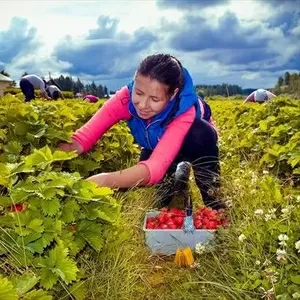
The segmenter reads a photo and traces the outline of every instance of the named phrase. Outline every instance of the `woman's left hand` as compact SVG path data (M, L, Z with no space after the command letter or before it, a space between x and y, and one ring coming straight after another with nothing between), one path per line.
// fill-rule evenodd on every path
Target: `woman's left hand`
M88 181L96 183L99 187L103 187L108 185L104 184L106 183L107 175L107 173L99 173L101 174L97 174L87 178L86 180L88 180Z

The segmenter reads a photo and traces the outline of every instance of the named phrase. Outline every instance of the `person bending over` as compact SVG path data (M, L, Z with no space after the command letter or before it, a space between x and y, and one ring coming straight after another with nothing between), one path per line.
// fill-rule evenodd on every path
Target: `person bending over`
M119 90L116 94L106 101L90 120L75 132L72 137L72 143L60 143L59 149L65 151L75 151L79 154L86 152L97 142L110 127L122 120L126 120L135 141L142 147L139 162L131 167L113 172L96 174L87 179L101 187L122 188L157 185L164 191L159 194L158 202L162 206L168 205L172 199L174 184L174 173L178 164L184 161L190 162L193 168L196 183L201 193L205 205L215 209L225 208L223 201L218 198L219 178L220 174L219 155L216 130L206 121L201 118L201 111L198 97L194 88L193 81L187 69L182 66L179 60L169 54L155 54L147 57L141 61L135 73L133 81Z
M46 91L46 87L47 87L46 81L39 77L39 76L32 74L28 75L26 75L21 78L20 82L20 86L21 90L25 97L25 102L28 102L35 99L35 93L34 89L40 89L42 97L43 97L49 100L51 99L48 95Z
M64 97L61 91L57 86L53 85L48 85L46 89L47 93L53 100L57 100L59 98L64 99Z
M272 99L273 98L277 96L274 94L264 89L258 89L250 94L244 101L244 103L253 102L263 103L267 101Z

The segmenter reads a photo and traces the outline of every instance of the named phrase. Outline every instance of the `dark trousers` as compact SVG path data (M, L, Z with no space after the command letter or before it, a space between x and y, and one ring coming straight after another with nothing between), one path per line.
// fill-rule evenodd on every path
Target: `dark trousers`
M219 153L217 142L218 138L216 132L209 123L204 120L196 119L192 125L184 141L180 151L172 164L168 170L163 181L159 184L160 196L159 194L160 200L162 206L168 205L171 201L174 194L174 180L173 176L179 163L183 161L191 162L194 173L196 183L201 193L205 205L215 209L226 208L222 201L218 197L218 192L220 185L220 176ZM140 156L140 161L148 159L153 151L144 149L143 149Z
M54 91L51 98L54 100L57 100L59 97L60 96L58 91Z
M28 102L35 99L34 91L34 87L33 86L28 80L23 78L20 82L20 87L22 92L25 96L25 102Z

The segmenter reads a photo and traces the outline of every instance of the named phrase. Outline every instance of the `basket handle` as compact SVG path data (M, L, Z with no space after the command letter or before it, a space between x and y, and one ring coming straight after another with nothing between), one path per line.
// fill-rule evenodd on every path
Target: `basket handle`
M176 192L183 191L185 194L184 200L184 204L186 209L186 215L191 217L193 208L192 200L189 194L189 192L187 188L187 184L189 179L192 165L190 162L186 161L181 161L183 162L178 163L175 173L175 179L174 188Z

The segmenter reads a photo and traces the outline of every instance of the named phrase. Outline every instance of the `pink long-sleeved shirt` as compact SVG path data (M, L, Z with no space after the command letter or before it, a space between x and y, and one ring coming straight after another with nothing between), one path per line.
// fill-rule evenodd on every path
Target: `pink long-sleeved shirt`
M195 118L196 112L194 107L191 108L171 122L168 126L162 137L153 151L149 159L144 161L139 162L139 164L143 164L148 168L150 176L149 182L147 184L149 185L157 183L161 180L179 152L185 137L191 126ZM105 132L115 124L122 120L129 120L131 116L128 108L128 104L130 100L130 94L127 87L122 87L113 97L106 101L103 105L88 122L74 133L73 138L75 140L83 147L84 151L88 151L102 136Z

